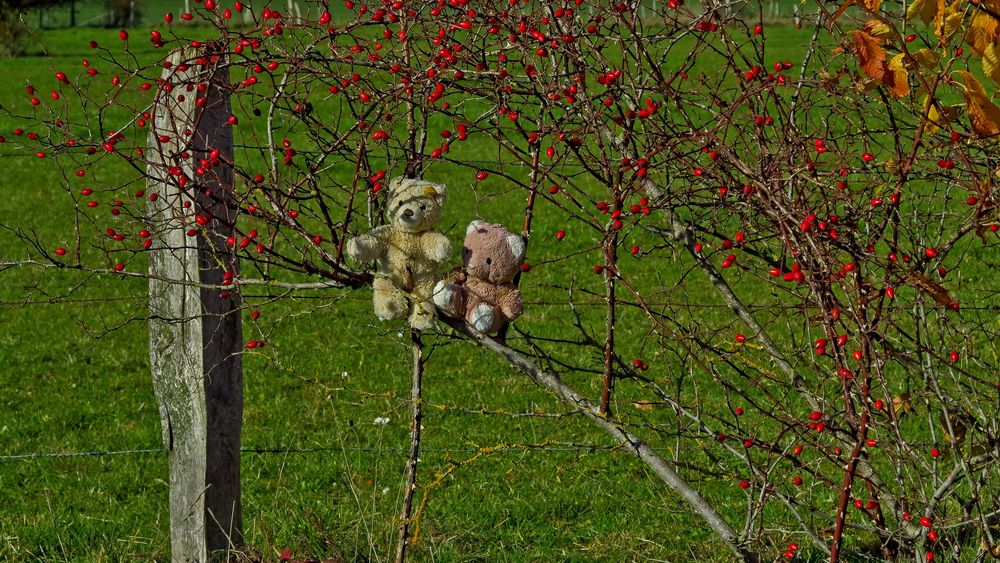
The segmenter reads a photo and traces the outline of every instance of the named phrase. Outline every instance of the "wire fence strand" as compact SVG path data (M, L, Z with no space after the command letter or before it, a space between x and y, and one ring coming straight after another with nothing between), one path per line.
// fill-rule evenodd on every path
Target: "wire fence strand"
M0 463L45 459L100 457L132 455L167 454L167 449L153 449L104 450L69 452L38 452L4 455L0 455ZM241 449L242 454L303 454L333 452L347 452L389 454L404 454L408 452L408 448L319 446L315 447L293 448L267 447ZM515 448L497 451L587 452L610 451L622 448L618 445L565 443L567 444L545 445L541 446L528 444L519 445ZM456 447L422 448L423 453L474 453L481 450L461 445Z

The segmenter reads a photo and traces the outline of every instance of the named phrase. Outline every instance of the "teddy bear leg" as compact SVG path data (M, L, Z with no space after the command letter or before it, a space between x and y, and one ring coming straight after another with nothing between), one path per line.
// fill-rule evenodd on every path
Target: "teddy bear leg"
M401 318L406 315L408 308L408 304L402 292L392 284L391 280L385 277L377 276L373 281L373 297L374 311L377 317L381 320L387 320Z
M427 330L434 327L436 317L434 303L428 300L415 302L409 319L411 327L417 330Z
M433 294L435 287L435 279L431 276L424 276L416 280L412 292L413 300L412 309L410 315L410 323L412 327L418 330L425 330L433 328L436 317L436 310L433 298Z
M486 303L481 303L472 309L468 316L469 324L476 330L484 333L489 332L493 326L495 318L494 310L492 306Z

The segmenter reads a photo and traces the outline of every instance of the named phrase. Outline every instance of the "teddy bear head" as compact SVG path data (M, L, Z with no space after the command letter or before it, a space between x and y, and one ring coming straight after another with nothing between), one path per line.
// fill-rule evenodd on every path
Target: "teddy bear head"
M393 225L406 232L421 232L429 229L440 219L447 192L445 186L431 183L423 180L399 177L390 181L386 219L388 224Z
M522 238L509 232L501 224L492 224L479 220L473 220L468 227L463 247L463 260L465 269L468 275L493 283L503 283L510 282L520 269L523 262L526 247Z

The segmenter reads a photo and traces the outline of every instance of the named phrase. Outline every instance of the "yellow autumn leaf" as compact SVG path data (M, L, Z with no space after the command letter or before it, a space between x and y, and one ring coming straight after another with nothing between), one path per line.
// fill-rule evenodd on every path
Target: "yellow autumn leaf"
M960 27L964 18L963 0L957 0L949 5L945 0L937 0L937 5L935 9L934 25L935 33L942 42L946 42Z
M851 31L856 54L858 58L861 70L867 75L876 79L882 79L885 72L885 51L881 46L876 38L862 30Z
M883 78L885 84L893 96L898 97L906 96L910 90L908 80L908 75L904 65L905 54L901 53L894 56L886 66L889 71Z
M912 409L912 404L909 393L903 393L894 397L893 396L892 404L893 412L898 416L909 413Z
M931 49L923 48L912 54L918 65L924 68L933 68L939 63L939 55Z
M996 82L1000 83L1000 48L995 42L987 45L982 55L982 62L984 74L988 76Z
M987 46L996 42L1000 33L1000 20L983 10L977 10L970 19L969 26L965 39L973 51L978 55L982 56Z
M938 131L940 127L944 126L955 118L956 114L956 110L953 106L943 105L936 100L932 102L928 111L925 129L925 134L932 135ZM926 96L923 101L926 105Z
M918 17L923 20L924 23L929 23L935 18L936 6L936 0L915 0L907 6L906 18L910 20L914 19Z
M966 102L966 108L973 128L979 137L986 137L1000 134L1000 108L991 102L984 88L974 75L966 71L959 71L965 86L963 94Z

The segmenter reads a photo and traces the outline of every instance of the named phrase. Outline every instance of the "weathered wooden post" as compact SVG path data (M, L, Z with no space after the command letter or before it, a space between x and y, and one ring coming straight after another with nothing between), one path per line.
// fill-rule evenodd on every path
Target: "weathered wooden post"
M243 544L240 496L240 439L242 420L242 340L239 295L222 289L225 272L237 276L237 259L234 247L227 246L225 239L233 233L237 210L233 201L233 135L228 120L230 114L228 62L224 54L214 54L211 46L198 51L188 47L169 55L153 110L148 150L148 220L155 239L150 254L150 360L165 446L169 451L171 545L172 561L205 562L212 552Z

